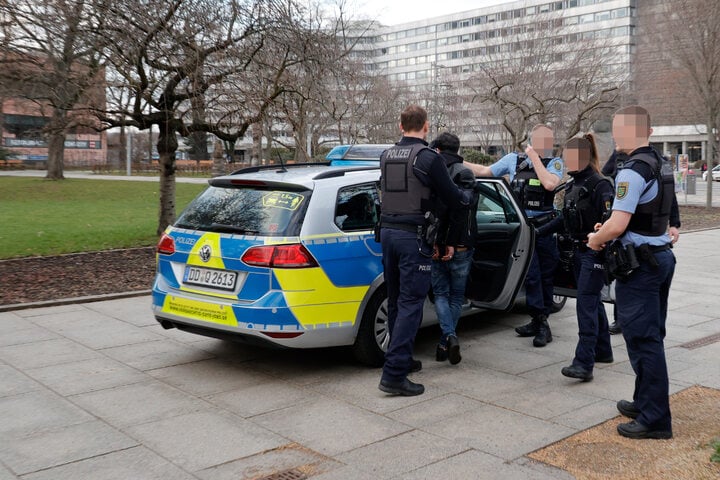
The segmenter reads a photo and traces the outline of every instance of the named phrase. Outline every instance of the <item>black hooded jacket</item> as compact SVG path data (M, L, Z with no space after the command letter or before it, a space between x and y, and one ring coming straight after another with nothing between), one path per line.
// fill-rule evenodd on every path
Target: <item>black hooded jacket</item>
M447 152L440 152L453 182L460 188L473 193L472 201L467 207L451 208L443 205L439 213L440 221L437 242L439 246L457 246L473 247L477 231L477 222L475 214L478 198L474 192L475 176L467 167L462 166L463 158L458 154Z

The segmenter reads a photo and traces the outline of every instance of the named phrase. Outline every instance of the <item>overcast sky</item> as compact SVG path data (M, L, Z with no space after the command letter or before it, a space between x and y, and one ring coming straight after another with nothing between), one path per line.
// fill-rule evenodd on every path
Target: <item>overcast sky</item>
M401 2L397 0L354 0L349 4L357 11L353 12L355 17L375 18L385 25L393 25L423 19L494 5L513 2L504 0L414 0Z

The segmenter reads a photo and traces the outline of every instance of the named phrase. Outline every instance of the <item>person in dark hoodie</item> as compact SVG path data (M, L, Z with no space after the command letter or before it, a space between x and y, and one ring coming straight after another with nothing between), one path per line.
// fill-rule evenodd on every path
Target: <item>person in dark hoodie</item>
M441 362L448 360L454 365L461 361L460 347L456 332L456 328L464 301L465 288L473 257L473 247L477 230L477 222L474 214L478 196L474 195L470 205L452 208L443 207L440 212L438 234L433 257L431 277L433 294L435 299L435 307L442 332L440 340L436 348L436 360ZM468 191L473 191L475 183L474 173L463 165L463 159L458 153L460 145L460 139L452 133L444 132L429 145L438 151L447 166L450 177L457 186Z

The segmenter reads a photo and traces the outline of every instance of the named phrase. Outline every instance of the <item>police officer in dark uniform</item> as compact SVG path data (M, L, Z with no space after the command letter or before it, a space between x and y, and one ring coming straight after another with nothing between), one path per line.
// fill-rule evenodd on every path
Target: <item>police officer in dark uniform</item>
M674 189L673 169L648 143L652 132L648 111L636 105L618 110L613 118L613 137L619 151L628 153L628 159L618 171L611 217L594 232L588 235L588 247L598 251L607 245L606 256L615 260L608 264L608 270L616 279L616 295L617 313L631 364L636 375L635 388L632 401L621 400L616 404L620 413L635 420L619 424L617 430L620 435L634 439L653 438L667 439L672 437L671 414L669 404L669 383L664 348L668 295L675 267L668 227Z
M623 164L628 158L627 154L616 149L602 168L602 174L610 178L614 181L617 174L618 168L622 168ZM678 204L675 192L673 198L673 202L670 215L669 226L668 232L670 236L672 244L675 244L679 238L681 224ZM617 334L621 333L621 328L617 321L616 306L613 313L614 317L613 323L608 327L611 334Z
M593 134L587 134L581 138L572 138L565 145L563 155L571 180L566 184L562 217L565 236L572 242L575 276L577 288L576 311L579 330L579 339L572 364L560 370L564 376L589 381L593 379L593 369L596 362L609 363L613 361L613 357L608 328L608 321L602 301L601 292L606 280L602 255L587 247L587 235L594 230L595 225L603 220L610 207L614 193L610 179L599 174L599 162L595 140Z
M554 201L555 189L560 185L563 175L563 160L557 157L552 158L553 144L553 133L549 126L543 125L536 125L531 132L531 146L527 146L525 154L509 153L490 166L478 165L467 162L463 164L471 169L476 176L499 176L508 175L514 192L521 203L532 225L538 229L552 221L555 217ZM535 241L535 248L525 280L526 303L532 319L528 324L515 328L516 333L522 337L533 337L533 346L544 347L553 340L548 320L553 302L553 277L559 258L555 237L550 233L537 233Z
M451 208L467 207L472 199L472 191L466 192L458 188L451 179L442 157L436 152L428 147L425 141L429 128L426 110L412 104L401 113L400 126L403 136L399 143L385 151L380 158L381 177L380 184L382 197L381 238L383 257L384 277L388 293L388 322L390 341L386 354L379 390L391 394L408 396L419 395L424 392L424 386L409 380L407 376L411 370L420 370L412 357L414 340L422 319L423 305L431 284L431 262L434 239L428 231L438 227L435 218L435 196Z

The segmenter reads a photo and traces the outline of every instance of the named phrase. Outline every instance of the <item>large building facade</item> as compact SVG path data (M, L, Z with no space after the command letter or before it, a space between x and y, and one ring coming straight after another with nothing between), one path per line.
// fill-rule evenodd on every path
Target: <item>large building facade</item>
M656 133L650 140L665 154L689 153L692 162L704 158L704 145L702 120L683 107L682 85L677 81L678 73L663 54L662 47L651 34L668 0L520 0L483 8L390 26L378 26L370 34L371 41L360 45L369 60L369 69L417 93L428 109L434 129L451 128L460 135L465 145L479 146L485 143L480 136L494 130L492 142L498 145L506 144L501 126L487 122L483 104L478 103L473 79L481 78L489 69L531 56L537 61L556 64L558 71L573 67L577 52L591 45L603 51L600 74L622 83L623 91L618 100L622 103L641 103L649 108ZM650 82L648 72L658 72ZM454 112L456 121L447 118Z

